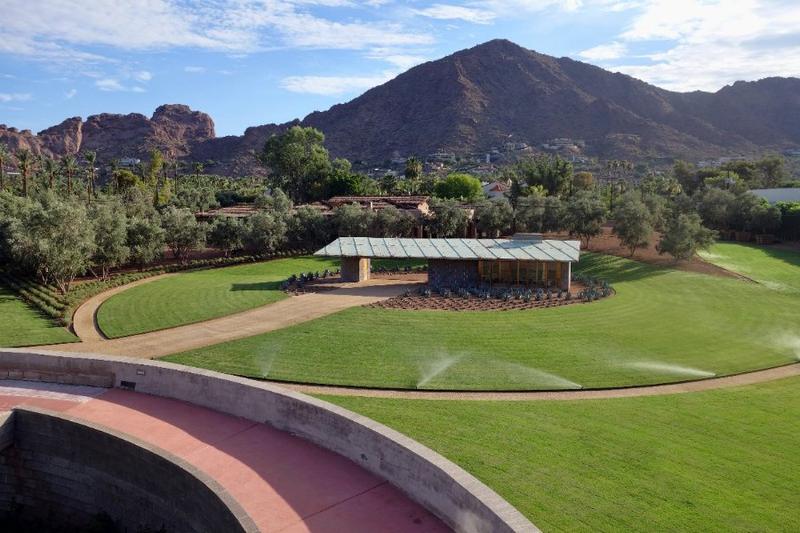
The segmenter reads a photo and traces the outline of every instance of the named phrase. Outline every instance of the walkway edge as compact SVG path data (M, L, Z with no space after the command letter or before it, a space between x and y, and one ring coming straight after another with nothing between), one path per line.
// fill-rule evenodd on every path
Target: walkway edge
M366 388L288 383L280 384L287 388L304 394L321 395L369 397L374 398L428 400L515 401L558 400L562 401L622 398L667 395L720 389L761 383L800 375L800 363L791 363L781 366L713 378L673 383L602 389L578 389L546 391L436 391Z
M0 370L13 369L26 380L68 382L99 375L113 375L113 387L184 401L257 422L265 423L303 438L345 457L395 486L457 531L480 533L499 532L534 532L539 531L529 520L495 492L469 473L437 453L408 437L373 420L327 402L275 385L165 362L123 357L45 351L33 349L1 349L0 354Z
M137 286L152 282L175 275L174 273L166 273L152 276L106 290L91 297L82 303L75 311L73 315L72 325L75 334L82 342L106 340L108 338L100 328L97 322L97 313L102 304L115 295Z

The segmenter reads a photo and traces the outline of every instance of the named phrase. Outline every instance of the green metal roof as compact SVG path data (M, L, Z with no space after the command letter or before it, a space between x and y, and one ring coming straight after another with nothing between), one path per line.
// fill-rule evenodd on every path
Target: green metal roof
M580 241L542 239L538 240L498 239L440 239L341 237L316 252L317 256L383 258L440 259L530 260L568 262L578 262L580 254Z

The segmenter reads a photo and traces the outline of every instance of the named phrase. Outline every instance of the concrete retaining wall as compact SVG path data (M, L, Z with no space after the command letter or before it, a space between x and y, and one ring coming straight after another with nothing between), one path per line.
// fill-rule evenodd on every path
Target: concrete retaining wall
M25 369L30 376L43 375L51 379L59 375L106 376L113 373L114 386L185 401L269 425L302 437L352 460L400 489L457 531L482 532L538 531L535 526L497 494L461 468L413 440L370 419L329 403L270 384L169 363L129 358L4 349L0 353L0 377L9 369Z
M13 443L0 453L0 513L12 513L15 520L38 530L58 530L67 526L82 530L94 522L102 511L123 531L143 531L206 532L211 531L256 532L256 526L236 502L218 484L178 458L124 435L56 413L37 409L17 408L6 425L12 427Z

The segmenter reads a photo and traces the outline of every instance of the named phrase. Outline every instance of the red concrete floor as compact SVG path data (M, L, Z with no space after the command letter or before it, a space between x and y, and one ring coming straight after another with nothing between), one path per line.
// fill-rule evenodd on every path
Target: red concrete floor
M47 386L43 391L30 382L16 388L17 382L0 382L0 409L7 410L17 405L29 405L66 412L72 416L126 433L180 457L215 479L238 501L263 532L436 532L449 530L438 519L390 485L347 459L299 438L267 426L183 402L127 391L80 388L70 395L71 386Z

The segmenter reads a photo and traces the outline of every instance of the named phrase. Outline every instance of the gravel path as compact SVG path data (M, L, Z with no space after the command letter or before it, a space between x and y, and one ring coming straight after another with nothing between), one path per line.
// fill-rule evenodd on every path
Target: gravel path
M70 352L82 352L148 358L152 358L199 348L280 329L331 314L348 308L373 303L396 296L415 286L403 280L377 279L366 283L354 284L342 284L341 288L317 293L310 293L292 297L254 309L198 323L116 339L106 339L97 328L95 322L95 312L105 300L139 282L115 288L95 296L80 307L75 317L76 331L82 342L47 346L38 349L51 349ZM156 279L155 277L140 281L145 282Z

